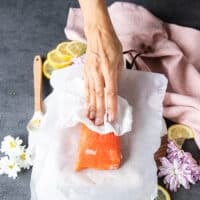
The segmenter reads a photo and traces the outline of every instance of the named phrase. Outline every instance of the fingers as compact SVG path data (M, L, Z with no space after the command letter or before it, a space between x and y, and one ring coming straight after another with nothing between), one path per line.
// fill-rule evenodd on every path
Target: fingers
M93 81L90 79L89 94L89 119L91 120L95 120L96 112L96 103L95 90Z
M88 106L89 104L89 98L90 100L89 91L89 81L86 70L84 70L84 75L85 89L85 99ZM86 68L85 66L84 69Z
M86 69L84 74L85 84L85 96L88 107L87 116L90 120L94 120L95 119L96 111L96 105L95 88L94 82L91 76L90 79L87 74L87 70ZM87 68L86 65L85 68Z
M115 74L109 77L105 78L106 95L106 105L108 116L108 118L109 122L113 122L116 118L117 114L117 96L118 92L117 83L117 75Z
M92 80L91 77L88 72L89 70L90 63L88 58L87 56L87 61L84 66L84 75L85 91L85 99L87 104L88 110L87 108L86 114L89 119L94 120L95 116L95 109L96 111L95 106L96 106L94 95L94 85Z
M96 125L100 125L103 124L105 109L104 91L104 80L103 76L99 73L97 73L95 77L95 89L96 105L96 112L95 123Z
M117 112L117 76L111 77L109 82L109 78L104 85L104 79L102 75L101 74L97 74L93 77L95 77L95 79L90 79L89 84L89 119L94 120L96 125L100 125L103 124L104 115L106 110L107 110L109 122L113 122L116 118ZM105 103L104 88L106 84L106 109L105 108Z
M94 121L95 125L99 125L103 124L104 117L105 111L106 109L108 116L108 120L109 122L113 122L116 118L117 112L117 99L118 89L117 84L118 80L118 71L108 72L103 75L99 69L98 71L98 65L96 64L97 65L93 65L93 69L91 73L91 70L89 75L89 71L85 70L85 76L84 74L85 82L85 89L86 101L88 104L88 111L87 115L89 119ZM104 93L104 87L105 89L105 96ZM106 106L105 104L106 101Z
M118 39L114 36L109 34L105 35L100 33L102 32L98 29L95 33L95 40L89 40L93 42L89 42L86 54L86 65L85 76L86 84L85 82L86 88L86 100L89 106L88 115L89 118L94 121L97 126L103 124L105 109L108 114L108 119L111 123L116 119L117 113L117 100L118 88L117 81L118 83L119 72L123 65L123 58L121 50L122 48Z
M88 106L88 111L87 115L89 119L94 121L96 125L100 125L103 124L105 110L104 99L104 88L105 84L104 83L104 79L100 70L99 71L100 68L97 56L95 55L91 55L93 56L89 56L88 61L85 66L84 69L85 89L85 93L86 99Z

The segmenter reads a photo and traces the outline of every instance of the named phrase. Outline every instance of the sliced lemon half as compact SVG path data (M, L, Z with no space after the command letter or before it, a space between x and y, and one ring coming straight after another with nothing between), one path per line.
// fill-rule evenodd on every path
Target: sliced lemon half
M158 194L155 200L171 200L169 193L166 189L159 185L158 186Z
M69 55L73 57L73 58L78 57L83 54L85 53L86 49L86 44L85 44L81 42L76 41L73 41L69 42L64 42L59 44L56 49L62 56Z
M174 141L180 149L181 147L182 149L182 146L184 142L186 139L190 139L194 138L194 134L193 130L189 127L185 125L181 124L176 124L169 127L168 132L168 139L170 140L174 140Z
M47 55L47 58L48 62L52 67L57 68L62 68L67 66L71 64L72 62L72 57L69 55L64 56L66 57L61 56L57 51L58 50L53 49L55 50L50 51Z
M176 125L171 125L173 126L169 127L168 132L168 139L172 139L173 140L178 138L182 138L189 139L194 138L194 134L193 130L189 127L185 125L181 124L174 124Z

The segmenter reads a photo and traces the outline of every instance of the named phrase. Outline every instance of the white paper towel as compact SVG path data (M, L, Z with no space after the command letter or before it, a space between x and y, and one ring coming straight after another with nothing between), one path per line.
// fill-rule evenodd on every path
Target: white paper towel
M121 168L117 170L100 171L89 169L78 172L73 172L73 167L76 157L79 134L79 126L75 122L79 120L75 117L70 118L74 113L80 111L80 116L83 114L82 109L78 109L69 108L69 100L65 99L66 95L70 94L69 89L78 96L82 96L83 87L79 87L80 91L76 91L75 81L79 81L78 73L80 75L81 66L70 70L66 68L55 74L51 84L56 88L50 96L45 101L47 111L42 129L36 135L37 144L34 165L31 180L31 200L109 200L113 199L118 200L149 200L155 197L157 186L156 166L153 156L160 144L160 138L162 127L162 102L166 88L167 80L163 75L124 69L121 75L119 83L119 92L120 96L126 99L133 108L132 116L134 122L130 133L121 136L123 160ZM118 131L123 129L114 125L107 127ZM127 125L123 130L128 131L131 120L127 120ZM81 106L80 102L75 101L82 98L75 98L74 102ZM125 100L124 102L128 111L130 108ZM118 119L119 124L124 124L122 119ZM71 125L67 128L66 122ZM74 98L74 94L73 96L67 98ZM130 116L126 114L123 116Z
M107 113L105 113L104 120L104 124L101 126L95 126L93 122L86 117L86 111L87 107L86 102L84 97L85 95L84 91L85 85L84 87L83 73L82 75L83 69L83 64L74 64L72 67L66 68L55 72L52 76L51 80L51 84L54 90L56 101L55 99L56 104L59 114L57 120L53 123L56 123L57 128L72 127L81 122L87 125L90 129L95 131L101 134L106 134L112 132L119 136L131 131L132 125L132 108L125 99L118 96L118 109L117 118L115 122L111 124L107 120ZM45 123L49 123L47 114L51 116L51 113L47 112ZM46 126L46 124L43 125Z

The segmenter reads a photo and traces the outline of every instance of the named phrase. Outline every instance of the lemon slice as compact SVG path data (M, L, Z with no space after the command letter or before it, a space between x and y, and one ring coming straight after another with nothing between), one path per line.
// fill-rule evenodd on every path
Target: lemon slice
M185 125L181 124L176 124L169 127L168 132L168 139L170 140L174 140L178 147L181 148L182 148L183 142L184 144L185 139L189 139L194 138L194 134L191 128Z
M44 76L48 79L50 79L51 75L54 70L56 70L56 68L52 67L48 62L47 60L46 60L43 65L43 72Z
M72 42L61 42L63 43L59 43L56 48L57 51L60 51L58 52L64 55L68 55L69 54L67 50L67 46Z
M171 200L170 196L167 190L162 187L163 186L158 185L158 194L155 200Z
M72 57L69 55L64 56L66 57L61 56L57 51L58 50L53 50L51 51L47 54L47 58L48 62L52 67L57 68L62 68L67 66L71 64L72 62Z
M58 54L64 58L70 56L68 55L72 55L70 54L69 53L67 50L67 46L71 43L69 42L63 42L59 44L58 45L56 48L56 52L57 50Z
M176 125L171 125L173 126L169 127L168 132L168 138L174 140L172 139L182 138L189 139L194 138L194 134L191 128L185 125L181 124L174 124Z
M76 41L73 41L69 42L64 42L59 44L56 49L62 56L69 55L71 55L73 58L78 57L83 54L85 53L86 49L86 44L85 44L81 42Z

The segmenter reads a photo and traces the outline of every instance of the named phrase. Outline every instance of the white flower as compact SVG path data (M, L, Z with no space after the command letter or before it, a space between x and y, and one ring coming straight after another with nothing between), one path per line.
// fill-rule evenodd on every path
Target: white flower
M24 169L28 169L33 165L32 158L32 154L29 148L25 149L25 146L22 146L23 141L18 137L16 139L9 135L9 136L4 137L4 139L1 144L1 148L0 150L1 152L6 154L7 155L1 158L0 159L0 175L2 174L6 174L14 179L17 177L18 173L19 172L20 172L22 167Z
M20 169L16 162L10 159L6 156L1 158L2 171L3 173L8 175L8 177L13 177L11 178L16 179L18 172L20 172Z
M28 169L33 165L32 162L31 155L29 151L27 150L29 149L26 150L22 152L21 153L17 158L16 156L16 162L20 168L27 169Z
M17 137L15 140L12 136L8 135L9 136L4 137L4 139L1 144L1 152L4 153L9 156L12 157L20 155L24 150L24 146L21 145L23 141Z

